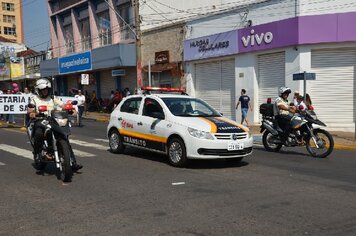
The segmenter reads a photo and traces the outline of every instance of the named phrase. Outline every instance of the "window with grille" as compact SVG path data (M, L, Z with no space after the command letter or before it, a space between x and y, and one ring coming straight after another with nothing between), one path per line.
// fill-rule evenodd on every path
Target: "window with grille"
M8 23L15 23L15 16L9 15L3 15L3 22Z
M82 20L79 22L80 33L81 35L81 39L82 51L87 50L91 48L91 40L90 27L89 18L86 18Z
M15 10L14 3L9 3L3 2L2 5L2 10L7 11L14 11Z
M13 27L4 27L4 34L7 35L16 35L16 29Z
M112 43L111 32L111 24L109 15L109 11L106 11L99 14L98 13L99 25L99 34L100 42L101 46L108 45Z

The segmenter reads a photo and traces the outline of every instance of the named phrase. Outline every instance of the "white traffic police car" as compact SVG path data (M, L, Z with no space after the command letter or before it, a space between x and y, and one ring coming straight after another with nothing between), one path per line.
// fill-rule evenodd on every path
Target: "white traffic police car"
M141 95L134 95L126 97L120 103L111 114L110 121L107 128L110 150L115 153L122 153L126 146L132 146L148 150L167 154L171 165L178 167L186 165L187 159L204 159L233 158L238 161L241 161L243 157L252 153L253 139L249 133L249 129L233 121L223 117L203 100L182 94L168 94L163 92L184 92L180 89L143 88L144 93ZM155 90L161 93L152 94L149 92Z

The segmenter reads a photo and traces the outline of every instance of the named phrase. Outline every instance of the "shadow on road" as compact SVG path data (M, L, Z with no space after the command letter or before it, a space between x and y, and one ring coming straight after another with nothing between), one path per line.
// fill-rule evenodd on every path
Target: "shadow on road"
M235 159L231 159L227 158L228 159L224 159L202 160L189 160L187 164L186 169L210 169L227 168L231 168L247 166L250 163L243 161L239 161ZM153 153L148 151L135 149L136 148L128 148L130 147L126 148L124 154L133 157L135 157L155 162L158 162L166 164L169 166L168 158L166 155L157 153Z

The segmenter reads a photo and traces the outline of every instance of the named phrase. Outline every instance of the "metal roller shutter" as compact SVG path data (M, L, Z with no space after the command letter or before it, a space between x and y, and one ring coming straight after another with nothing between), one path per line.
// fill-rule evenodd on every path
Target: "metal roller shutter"
M278 88L285 85L285 52L280 52L278 53L266 54L258 56L258 83L259 89L258 104L266 103L267 98L272 98L272 100L276 99L278 95Z
M222 61L221 66L221 96L221 105L220 110L224 115L225 116L230 118L231 119L235 120L236 115L235 102L236 95L235 90L235 62L234 60L230 60L228 61Z
M307 86L309 89L313 105L318 116L322 121L329 124L337 123L339 127L342 123L345 127L352 126L354 122L355 77L356 55L356 48L347 48L349 49L327 50L312 50L311 63L312 69L316 74L316 81L307 81Z
M217 110L223 113L227 117L231 119L235 119L235 62L234 60L227 60L225 61L217 61L205 63L197 64L195 66L195 80L196 96L204 100Z

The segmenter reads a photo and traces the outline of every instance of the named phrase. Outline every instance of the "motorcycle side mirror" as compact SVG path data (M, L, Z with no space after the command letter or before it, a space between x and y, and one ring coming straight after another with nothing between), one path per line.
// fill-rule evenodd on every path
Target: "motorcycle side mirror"
M77 105L78 103L78 101L74 100L75 101L71 101L72 106L73 105Z

